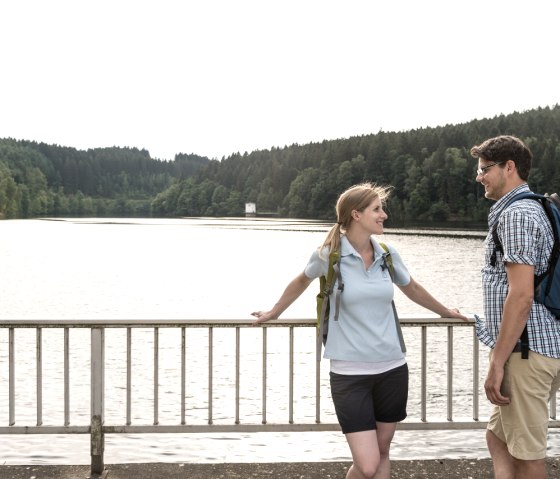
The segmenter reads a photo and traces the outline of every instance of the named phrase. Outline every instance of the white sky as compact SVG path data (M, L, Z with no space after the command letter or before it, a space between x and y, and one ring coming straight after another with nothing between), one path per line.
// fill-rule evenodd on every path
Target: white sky
M553 0L199 0L1 0L0 11L0 137L34 140L84 149L109 146L145 147L154 158L172 159L177 152L194 153L219 159L232 153L387 131L451 124L560 103L560 2Z

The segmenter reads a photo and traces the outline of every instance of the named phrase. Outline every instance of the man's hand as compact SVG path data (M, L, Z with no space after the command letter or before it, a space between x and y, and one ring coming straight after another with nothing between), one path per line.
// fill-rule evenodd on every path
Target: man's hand
M510 404L510 398L502 395L501 388L504 375L504 367L495 365L491 362L484 386L487 398L493 404L497 406L504 406Z

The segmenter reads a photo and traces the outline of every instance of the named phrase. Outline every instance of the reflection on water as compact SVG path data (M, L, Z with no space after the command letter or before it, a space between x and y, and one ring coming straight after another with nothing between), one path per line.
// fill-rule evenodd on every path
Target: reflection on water
M302 270L313 250L321 244L330 225L322 222L251 218L225 219L196 218L132 220L85 219L56 221L22 220L0 222L0 259L2 263L0 319L168 319L249 318L250 311L271 307L289 280ZM107 435L105 462L232 462L349 460L348 449L341 433L259 433L207 435ZM383 240L396 246L413 276L443 302L470 314L481 311L480 269L483 257L482 234L439 230L429 237L426 231L387 230ZM0 436L0 461L8 463L89 463L88 436L30 436ZM393 448L394 458L478 457L487 456L483 431L454 431L428 432L398 431ZM44 329L43 414L45 424L63 424L63 332ZM106 423L124 423L126 394L126 332L112 329L106 336ZM133 424L152 422L151 361L152 331L133 330ZM161 330L160 335L160 423L178 423L178 339L177 331ZM35 375L34 331L16 331L17 424L35 424L35 384L26 379ZM71 424L88 424L89 392L80 374L89 374L89 331L71 330ZM242 397L257 399L242 402L244 420L260 422L260 354L257 330L243 330ZM466 330L455 334L454 349L456 367L454 417L468 416L472 407L472 385L461 383L463 377L471 377L472 334ZM216 423L232 415L232 391L218 386L230 383L234 341L226 333L216 333L215 378L217 390L223 391L213 406ZM445 410L446 365L436 360L446 354L445 328L429 333L429 416ZM410 417L419 417L419 332L405 327L411 376ZM294 384L301 390L295 405L296 421L314 419L313 391L305 390L311 372L297 370ZM206 421L205 386L195 382L187 396L189 424ZM206 338L193 331L186 346L194 351L188 373L191 378L207 366ZM291 318L313 316L316 287L312 285L284 316ZM285 421L287 406L283 397L270 394L267 416ZM314 355L314 331L301 329L295 341L303 354ZM0 329L0 384L7 384L7 332ZM396 301L400 314L413 314L421 311L397 290ZM273 359L287 353L284 338L270 339L269 355ZM286 378L285 361L270 361L269 377ZM7 387L0 387L0 418L7 418ZM335 421L330 401L323 401L322 420ZM481 397L481 418L488 409Z
M247 318L252 310L266 308L274 303L287 282L302 270L313 250L322 243L328 225L310 221L248 219L194 219L106 220L88 219L57 221L19 220L0 222L2 273L0 287L4 294L0 303L0 318L54 319L207 318ZM471 313L481 311L479 270L482 264L482 239L478 237L404 235L400 232L385 234L383 240L396 246L412 274L444 302ZM285 313L285 317L309 317L314 310L315 287L313 286ZM414 313L419 309L397 291L399 312Z

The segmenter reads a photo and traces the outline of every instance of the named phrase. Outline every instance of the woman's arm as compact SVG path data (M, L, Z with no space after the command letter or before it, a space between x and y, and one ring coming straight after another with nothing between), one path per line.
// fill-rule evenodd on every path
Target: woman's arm
M397 285L406 296L413 301L423 307L445 318L458 318L466 321L468 318L460 313L458 309L450 309L446 307L438 301L420 284L411 277L410 281L406 286Z
M257 311L250 314L258 318L252 323L255 325L265 322L272 319L277 319L307 288L313 280L309 278L302 272L291 281L288 285L278 301L270 311Z

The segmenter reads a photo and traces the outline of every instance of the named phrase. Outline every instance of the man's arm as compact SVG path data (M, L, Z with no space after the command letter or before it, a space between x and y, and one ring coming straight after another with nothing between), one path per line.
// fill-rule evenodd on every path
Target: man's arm
M508 293L505 300L499 334L491 358L485 386L486 394L491 403L498 405L504 405L509 404L509 398L502 395L500 390L504 373L504 366L512 352L524 329L532 306L534 294L534 269L533 265L506 263L506 271L508 279Z

